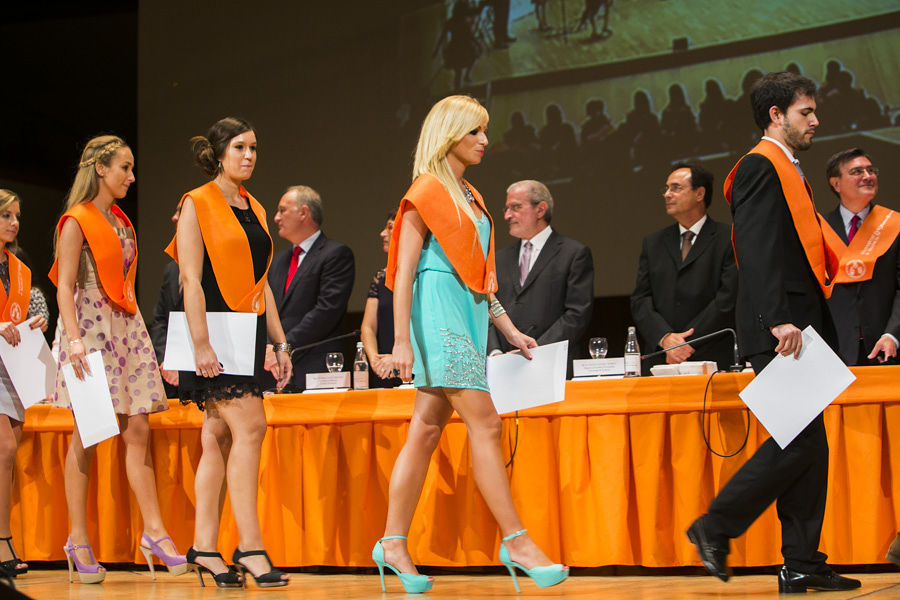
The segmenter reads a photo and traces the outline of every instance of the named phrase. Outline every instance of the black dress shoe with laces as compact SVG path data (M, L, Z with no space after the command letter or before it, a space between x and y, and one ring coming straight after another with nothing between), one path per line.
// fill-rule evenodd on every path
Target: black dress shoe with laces
M699 517L687 530L687 535L690 541L695 545L702 562L708 573L717 577L723 581L728 581L731 573L727 565L727 555L729 551L727 544L723 546L714 542L710 537L702 521L703 517Z
M815 573L802 573L783 566L778 574L778 585L780 593L804 593L809 589L824 591L834 591L849 590L859 588L862 583L858 580L841 576L826 567L823 571Z

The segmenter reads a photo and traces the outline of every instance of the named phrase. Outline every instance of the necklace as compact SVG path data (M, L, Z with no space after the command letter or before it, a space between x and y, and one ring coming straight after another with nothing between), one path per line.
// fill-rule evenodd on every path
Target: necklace
M462 183L463 193L467 201L471 203L475 202L475 198L467 184L463 181Z

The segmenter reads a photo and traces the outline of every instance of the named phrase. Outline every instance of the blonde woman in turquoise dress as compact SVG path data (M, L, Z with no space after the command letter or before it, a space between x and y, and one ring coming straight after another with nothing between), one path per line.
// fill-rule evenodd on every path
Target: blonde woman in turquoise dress
M519 567L541 587L553 586L568 577L568 567L553 563L528 536L514 505L500 447L501 421L491 401L486 379L486 345L489 320L528 358L536 342L515 327L492 293L496 290L492 222L477 191L462 177L467 166L480 164L487 141L488 112L469 96L450 96L435 104L424 121L416 151L412 186L401 201L392 236L385 282L394 291L394 365L405 382L413 376L417 390L414 409L406 441L395 464L390 480L388 513L384 536L375 545L372 556L380 571L383 590L385 565L399 576L406 592L417 593L430 590L434 579L418 573L407 549L406 539L432 454L453 411L457 412L467 427L475 479L482 495L498 523L503 539L499 555L520 591L514 570Z

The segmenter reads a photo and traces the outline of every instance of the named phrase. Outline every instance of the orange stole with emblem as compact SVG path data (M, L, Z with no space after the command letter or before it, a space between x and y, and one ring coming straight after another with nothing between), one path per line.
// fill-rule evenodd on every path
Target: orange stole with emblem
M30 299L31 279L31 270L8 249L4 249L7 258L10 281L9 293L0 284L0 305L3 309L0 313L0 321L13 323L17 325L23 322L27 316L27 310Z
M837 250L840 262L839 267L834 279L835 283L853 283L869 280L873 275L875 263L891 246L900 233L900 213L878 205L874 205L849 245L845 244L841 238L826 221L822 220L823 232L827 244Z
M762 140L747 154L760 154L769 160L775 168L797 233L809 264L825 297L830 298L839 261L837 251L827 243L824 237L821 218L816 211L812 199L812 191L807 182L799 173L796 167L777 144L767 140ZM724 194L727 202L731 204L731 194L734 177L741 161L739 160L726 178L724 185ZM732 226L732 242L734 242L734 230ZM736 256L739 268L739 256Z
M264 208L242 186L239 193L245 198L270 240L270 249L265 271L259 281L255 279L250 245L246 235L217 184L213 181L189 192L182 197L181 202L188 196L192 197L206 251L209 257L218 287L227 305L235 312L250 312L262 315L265 310L265 286L273 248L268 230ZM176 235L164 251L178 263Z
M99 281L104 291L111 301L123 310L131 314L138 312L134 289L137 263L137 248L134 260L123 275L123 260L121 242L114 228L91 201L73 206L61 218L57 227L60 233L66 219L73 218L77 221L89 246L95 262ZM136 245L136 235L132 223L118 206L112 205L110 211L123 221L134 237ZM58 285L58 256L53 264L49 276L54 285Z
M494 252L494 237L493 222L478 191L469 186L477 203L491 223L491 230L488 253L485 258L475 225L456 205L449 193L437 178L424 173L415 180L401 201L393 228L386 271L386 286L393 291L397 266L397 250L405 212L412 206L418 211L429 231L434 235L451 264L467 287L477 293L487 294L497 291L497 282Z

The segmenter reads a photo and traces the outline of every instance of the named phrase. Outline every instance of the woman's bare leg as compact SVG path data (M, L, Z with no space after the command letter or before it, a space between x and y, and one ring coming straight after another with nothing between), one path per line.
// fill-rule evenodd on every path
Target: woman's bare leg
M217 409L227 424L233 440L226 467L226 475L229 493L240 538L239 549L243 551L264 549L257 509L258 483L261 447L266 431L266 418L261 398L249 395L217 403ZM265 557L256 555L241 560L252 573L259 575L269 572L271 567ZM290 577L286 574L282 578L287 581Z
M390 478L388 512L384 536L400 535L407 536L413 515L421 493L431 457L438 444L444 427L452 414L453 409L440 388L419 388L416 393L414 409L405 443L394 465ZM416 569L408 552L405 540L395 539L383 542L385 560L402 572L417 574Z
M466 425L470 444L473 472L478 487L485 501L498 523L503 538L524 528L513 502L500 445L502 423L487 392L471 389L445 388L444 391L450 403ZM511 559L528 568L553 564L526 533L506 543Z
M17 450L22 431L22 423L5 415L0 415L0 537L11 537L10 520L12 485ZM12 560L13 554L6 542L0 542L0 562ZM27 564L22 563L18 568L27 568Z
M222 507L224 502L226 464L232 441L230 430L218 411L216 402L206 402L201 437L202 452L195 476L195 530L193 547L200 552L216 552L218 533ZM224 562L216 558L201 557L196 561L209 569L214 573L223 573L227 568Z

